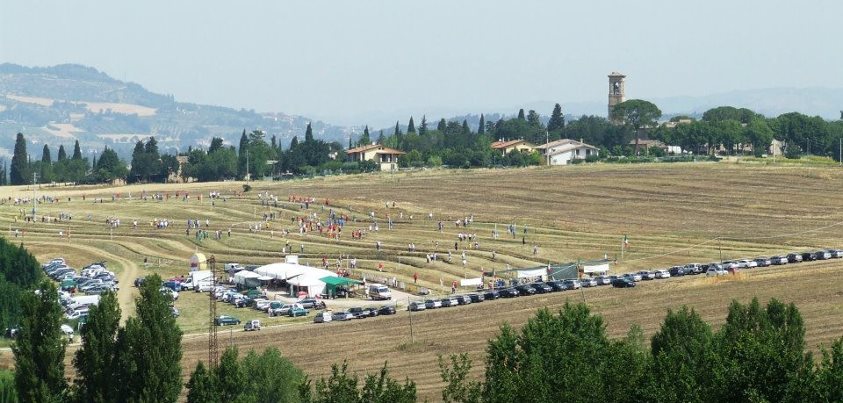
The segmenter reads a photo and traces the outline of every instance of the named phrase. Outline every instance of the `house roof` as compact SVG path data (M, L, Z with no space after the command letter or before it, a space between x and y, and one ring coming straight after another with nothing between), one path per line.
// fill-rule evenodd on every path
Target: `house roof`
M492 149L505 149L522 143L529 146L533 146L522 139L517 139L519 140L497 141L492 143L491 146Z
M547 149L556 148L550 155L554 155L576 149L581 148L587 148L597 150L600 148L582 142L570 139L560 139L537 147L538 149L542 149L547 150Z
M385 154L402 155L407 153L402 151L386 147L379 144L373 144L371 145L366 145L357 147L347 150L347 154L362 153L375 149L377 149L376 154Z
M657 147L662 147L666 145L662 142L658 140L650 139L639 139L638 142L639 145L643 145ZM627 144L630 145L635 145L635 140L633 139Z
M573 143L580 143L580 142L570 139L559 139L561 140L557 140L535 147L538 149L545 149L563 145Z

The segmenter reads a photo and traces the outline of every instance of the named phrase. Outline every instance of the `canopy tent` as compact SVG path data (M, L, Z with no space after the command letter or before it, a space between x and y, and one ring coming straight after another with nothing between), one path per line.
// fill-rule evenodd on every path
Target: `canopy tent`
M325 284L326 291L324 292L330 297L337 296L337 289L343 287L348 287L362 284L362 282L355 280L343 277L333 276L327 276L319 279Z
M308 297L314 297L325 293L326 283L320 279L327 277L335 277L335 273L330 271L299 264L297 257L292 256L288 256L285 262L278 263L274 263L256 268L253 272L265 278L270 279L286 281L289 286L290 295L296 295L302 292L306 293Z
M234 274L234 280L235 284L242 286L246 288L252 288L260 286L261 278L265 278L257 273L246 270L242 270Z

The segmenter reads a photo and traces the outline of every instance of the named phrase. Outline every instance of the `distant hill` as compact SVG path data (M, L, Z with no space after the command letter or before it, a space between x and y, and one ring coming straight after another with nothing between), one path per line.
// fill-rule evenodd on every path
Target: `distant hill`
M7 155L13 147L15 133L23 131L30 143L28 150L34 158L40 158L42 143L50 144L54 156L60 143L69 148L77 138L85 151L100 150L106 145L117 150L122 156L128 156L137 140L152 136L159 140L159 146L168 151L184 151L190 146L208 145L212 136L222 137L227 143L237 145L242 130L262 129L267 133L267 140L274 134L280 144L286 146L294 135L303 136L309 118L279 113L258 113L252 110L237 110L226 107L177 102L172 95L159 94L148 91L139 84L117 80L91 67L69 64L46 67L28 67L7 63L0 66L0 157ZM328 141L346 141L348 129L316 121L312 123L315 137Z

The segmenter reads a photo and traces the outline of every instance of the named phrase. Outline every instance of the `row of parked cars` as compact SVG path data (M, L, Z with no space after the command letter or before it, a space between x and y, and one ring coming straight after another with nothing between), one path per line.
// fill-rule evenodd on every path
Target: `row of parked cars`
M783 255L778 255L770 257L759 257L751 259L728 260L721 263L713 263L703 264L693 263L682 266L675 266L669 269L669 273L673 276L695 275L704 274L707 276L719 276L734 272L743 269L753 269L755 268L791 264L809 261L813 261L843 258L843 250L835 249L829 249L825 250L800 252L794 252Z
M385 305L378 307L354 307L350 308L346 311L337 312L325 311L318 313L314 318L314 323L325 323L335 321L345 321L357 319L363 319L375 317L383 315L392 315L396 313L395 307L391 305Z
M79 273L74 269L68 266L63 258L55 258L41 266L47 276L58 282L61 290L71 293L81 292L90 295L98 295L108 291L117 291L119 288L118 281L114 273L107 270L105 262L92 263L84 267Z

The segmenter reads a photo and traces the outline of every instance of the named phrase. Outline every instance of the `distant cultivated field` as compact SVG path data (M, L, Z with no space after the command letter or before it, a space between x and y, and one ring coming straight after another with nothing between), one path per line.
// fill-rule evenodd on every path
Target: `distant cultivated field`
M384 264L384 274L411 282L412 273L419 273L419 283L440 292L440 285L487 270L607 257L620 259L620 242L626 233L631 244L614 268L617 272L668 267L676 264L755 256L842 246L843 220L843 170L833 167L701 163L622 166L602 165L496 170L439 170L252 183L253 190L238 198L230 195L242 189L242 182L180 185L137 185L122 187L58 187L37 189L36 195L54 195L60 202L38 205L38 214L72 213L70 222L25 224L15 219L26 206L13 205L14 198L32 197L31 188L2 188L5 204L0 206L0 229L26 231L20 240L41 259L64 255L76 267L103 259L118 271L123 287L119 294L124 310L131 312L133 291L129 285L134 277L155 271L167 276L186 272L186 258L198 249L225 262L260 264L281 260L282 228L294 231L287 238L296 253L304 245L303 259L316 266L325 255L331 263L340 255L357 257L363 273L376 273L379 264ZM622 335L632 323L641 325L651 335L670 306L693 305L708 320L720 324L733 297L745 301L755 296L796 302L805 316L811 348L843 335L843 309L838 271L843 262L834 261L755 271L719 283L699 277L648 283L632 290L598 289L458 307L414 316L416 343L410 343L408 314L351 323L322 325L296 324L281 319L271 323L282 325L256 334L232 333L232 341L245 348L275 345L309 373L325 374L330 364L348 358L353 369L373 370L387 360L397 376L409 376L418 382L423 395L436 401L439 384L435 355L466 351L480 358L486 341L503 321L521 325L539 306L559 307L567 299L586 302L605 317L611 335ZM185 313L179 321L185 330L185 368L206 357L202 298L192 294L177 304ZM299 235L290 219L312 213L324 220L331 208L358 221L347 224L340 241L314 233ZM458 232L477 233L480 249L466 249L467 264L464 268L456 252L452 262L425 263L425 254L437 252L441 260L453 246ZM232 237L199 242L184 233L186 219L210 220L210 231L232 229ZM379 222L379 232L370 232L361 240L351 240L351 229L368 229L372 210ZM247 230L267 212L279 216L259 233ZM318 201L307 210L287 201L289 195L313 197ZM169 201L139 200L143 191L169 194ZM264 192L279 197L278 206L260 204L258 194ZM467 228L456 228L453 221L473 214L475 223ZM168 230L153 230L149 223L156 219L172 220ZM121 218L121 226L112 232L104 223L107 217ZM221 191L227 200L210 203L208 191ZM517 237L506 235L506 224L517 224ZM186 201L173 197L176 191L188 191L192 197ZM386 214L396 222L395 230L387 230ZM240 310L235 313L244 320L253 313ZM409 242L416 243L416 253L406 251ZM383 242L383 251L375 251L375 241ZM491 235L496 226L501 235L496 241ZM441 219L445 231L436 230Z

